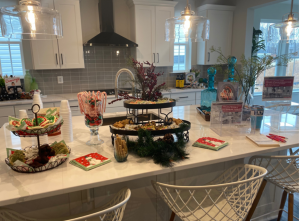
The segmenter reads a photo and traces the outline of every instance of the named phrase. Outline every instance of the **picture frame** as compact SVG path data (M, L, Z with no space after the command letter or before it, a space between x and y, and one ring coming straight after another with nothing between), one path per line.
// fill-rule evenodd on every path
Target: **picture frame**
M262 101L287 101L292 100L293 87L294 81L294 76L267 76L269 77L264 77L263 89L262 94Z

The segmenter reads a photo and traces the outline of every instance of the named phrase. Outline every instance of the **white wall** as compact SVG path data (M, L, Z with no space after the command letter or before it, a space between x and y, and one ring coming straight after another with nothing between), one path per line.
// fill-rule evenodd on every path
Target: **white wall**
M19 1L17 0L0 0L0 7L10 6L17 5Z

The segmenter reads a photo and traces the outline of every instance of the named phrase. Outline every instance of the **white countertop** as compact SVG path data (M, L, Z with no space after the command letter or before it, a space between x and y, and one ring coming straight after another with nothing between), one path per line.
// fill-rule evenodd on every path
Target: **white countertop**
M68 101L76 100L77 102L77 93L69 93L67 94L54 94L43 96L42 95L42 100L44 103L59 102L62 100L70 100ZM28 104L32 104L32 100L22 99L20 99L18 100L0 101L0 107L3 106L10 106ZM200 92L205 89L199 89L183 88L185 89L170 88L169 91L163 91L162 94L179 93L199 92ZM115 96L114 95L110 95L109 94L108 99L114 99Z
M299 146L299 137L298 132L292 133L280 133L289 138L287 143L281 144L281 147L258 147L244 136L236 137L224 137L220 138L229 142L229 146L217 151L193 147L192 144L200 137L205 136L220 137L213 132L209 127L209 122L205 122L196 111L196 105L183 107L173 107L173 117L184 119L190 121L192 125L190 132L190 140L186 147L190 158L176 164L171 168L164 168L159 165L154 164L152 159L137 157L133 155L129 155L127 162L119 163L114 159L111 137L108 126L104 126L100 128L99 133L105 143L98 147L90 147L85 144L89 137L89 131L84 122L83 116L73 117L74 142L67 144L73 149L69 159L73 159L92 152L97 152L113 160L108 164L87 172L76 167L68 163L69 160L57 168L45 172L33 174L25 174L14 172L5 164L4 160L6 157L6 148L17 148L31 145L31 140L24 141L10 133L4 126L0 129L0 143L5 144L0 146L0 206L6 205L52 196L111 184L156 175L198 167L231 160L243 158L259 154L277 151ZM60 136L49 137L49 142L55 141L60 141ZM120 113L105 115L107 116L120 115Z

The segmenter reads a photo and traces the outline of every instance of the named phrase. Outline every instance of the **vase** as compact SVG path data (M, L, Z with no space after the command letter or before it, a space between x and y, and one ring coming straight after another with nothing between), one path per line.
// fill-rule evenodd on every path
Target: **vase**
M35 78L32 78L32 82L30 86L30 90L38 90L38 84L36 82Z
M101 139L100 139L98 131L100 126L102 126L103 122L103 117L100 112L101 102L102 101L94 101L96 102L86 106L88 107L87 108L85 114L85 124L90 130L90 138L87 142L88 145L99 145L104 143L105 142ZM90 106L91 109L95 109L95 111L89 111L88 106Z
M237 61L236 57L233 56L229 58L228 61L228 79L225 79L224 82L237 82L234 79L234 71L235 73L234 65L235 65Z
M30 92L31 85L33 80L31 75L30 75L29 71L26 71L26 73L24 77L24 86L25 92Z
M81 92L77 94L80 111L84 116L85 124L90 130L90 139L85 143L88 145L99 145L104 143L104 142L99 136L98 130L101 125L102 127L103 121L103 114L105 111L106 104L107 100L107 96L105 92L96 91L98 92L92 91L94 92Z
M202 91L201 94L201 108L202 110L206 110L210 111L211 105L211 103L216 101L217 95L217 91L214 87L214 77L216 73L216 69L214 67L210 67L207 71L209 78L208 84L208 88Z

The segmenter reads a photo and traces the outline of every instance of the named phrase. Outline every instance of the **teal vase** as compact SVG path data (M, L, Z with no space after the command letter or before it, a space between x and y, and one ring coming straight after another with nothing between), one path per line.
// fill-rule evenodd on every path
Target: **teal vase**
M235 65L237 61L236 57L233 56L229 58L228 61L228 68L229 70L228 75L228 79L225 79L224 82L236 82L236 80L234 80L234 74L235 70L234 69L234 65Z
M216 101L217 97L217 91L214 87L214 77L216 74L216 70L214 67L210 67L207 71L209 77L208 84L208 88L205 90L201 92L201 108L202 110L206 110L210 111L211 105L211 103Z
M26 73L24 77L24 84L25 92L30 92L31 85L32 81L32 77L29 72L30 71L26 71Z
M36 82L35 78L32 78L32 82L30 86L30 90L38 90L38 84Z

